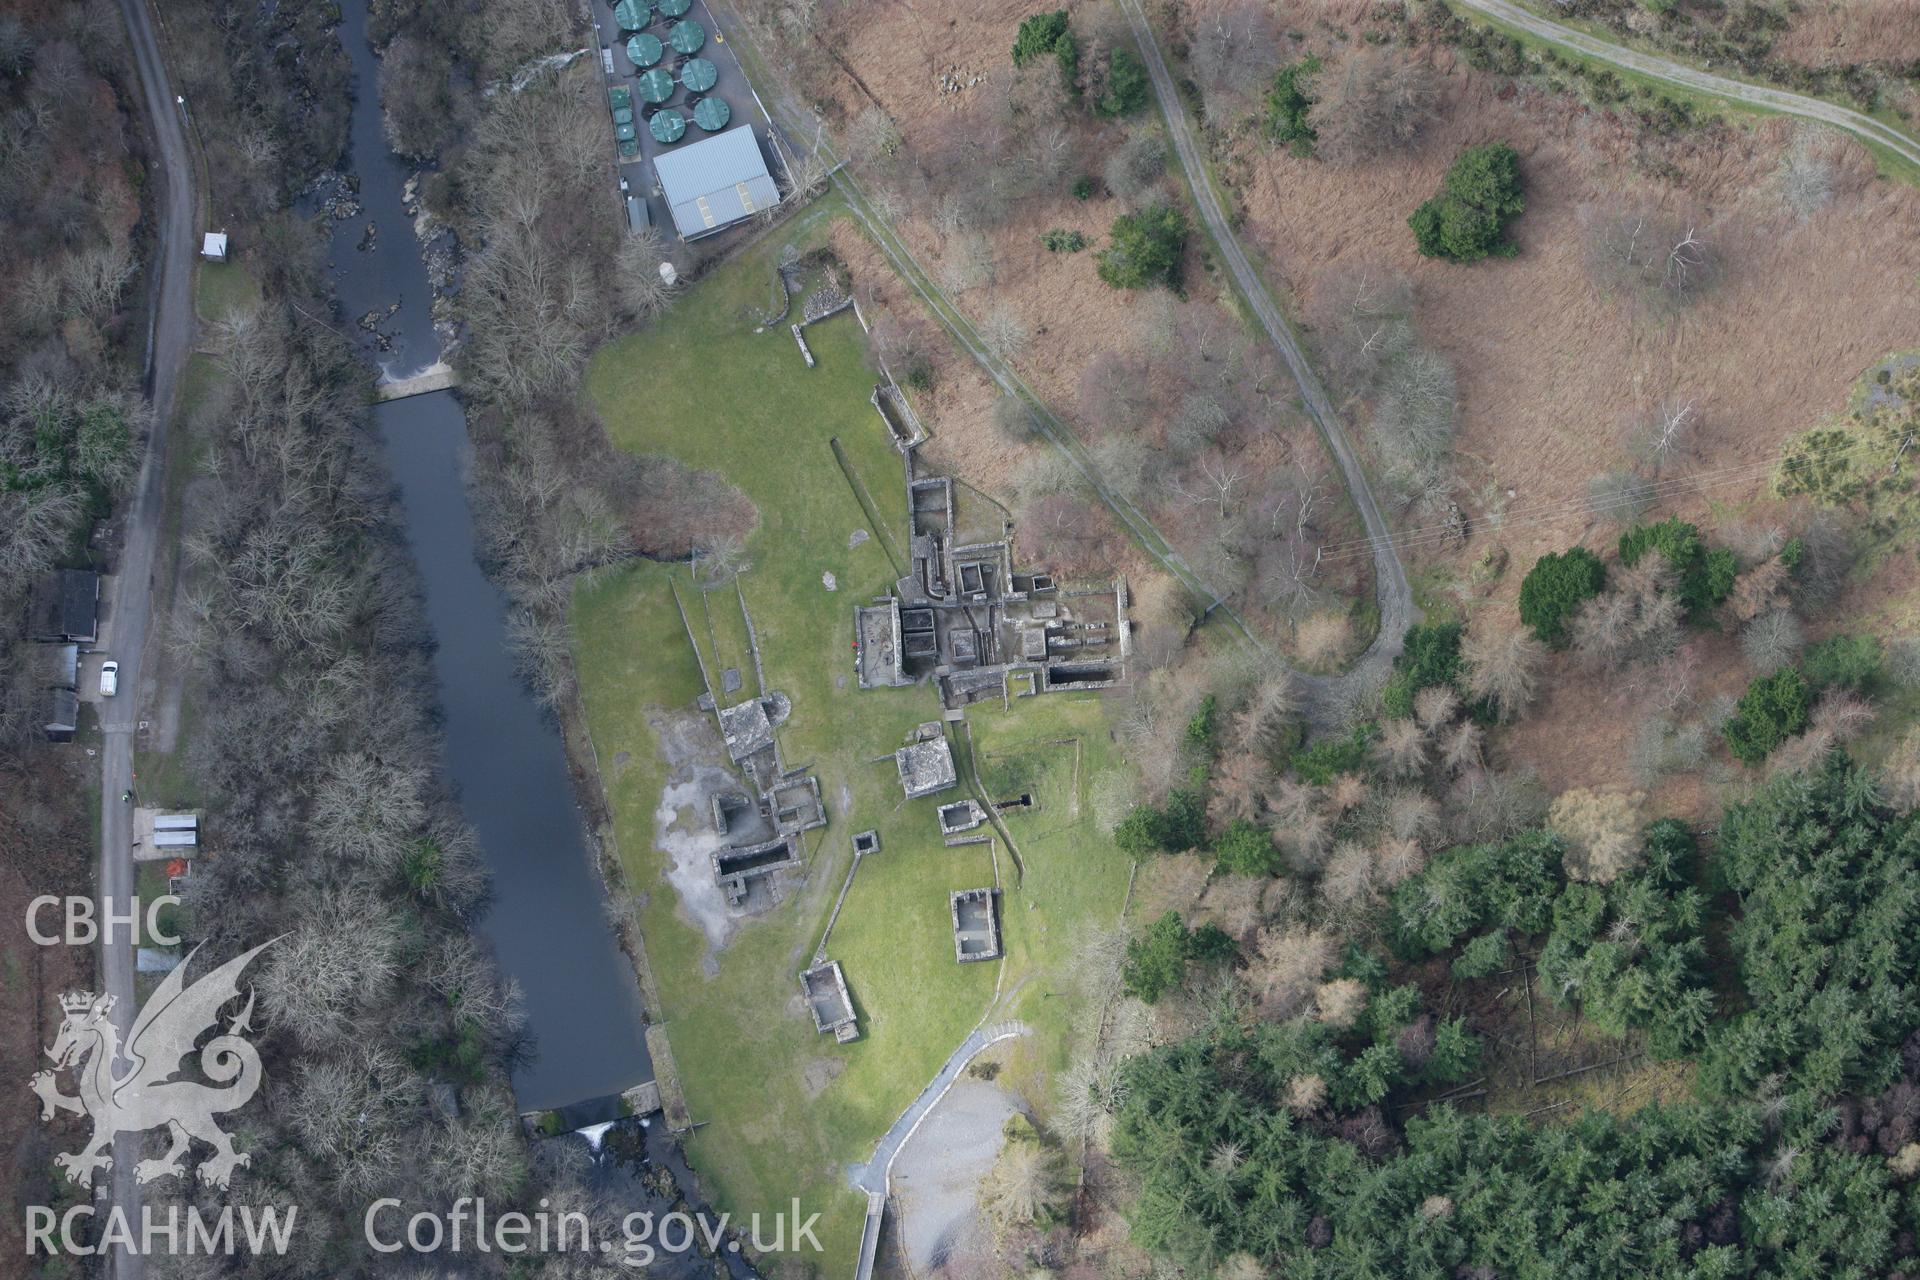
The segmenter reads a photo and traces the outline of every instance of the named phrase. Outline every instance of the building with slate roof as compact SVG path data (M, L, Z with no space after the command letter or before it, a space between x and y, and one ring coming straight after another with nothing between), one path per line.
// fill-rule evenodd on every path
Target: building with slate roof
M682 238L689 240L717 232L779 202L779 194L753 130L744 124L656 156L654 168L675 226Z
M100 589L100 576L91 570L59 569L43 576L36 584L32 599L30 634L33 639L43 641L92 643L98 639L98 608Z

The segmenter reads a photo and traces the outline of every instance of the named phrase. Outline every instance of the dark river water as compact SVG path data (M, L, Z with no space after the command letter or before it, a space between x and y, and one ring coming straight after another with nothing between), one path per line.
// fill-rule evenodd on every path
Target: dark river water
M513 1074L517 1101L523 1110L569 1106L606 1097L651 1079L637 980L607 921L604 888L592 864L557 727L519 682L506 646L506 600L480 569L464 478L471 458L462 407L454 392L442 391L381 404L374 410L424 586L446 739L446 767L491 871L494 901L482 926L505 973L522 987L536 1047L534 1057ZM401 203L409 169L389 151L377 103L378 63L365 39L366 0L343 0L342 37L356 73L349 170L358 177L361 212L335 223L330 253L335 288L348 321L379 310L381 341L353 328L388 378L403 378L440 358L430 314L431 293L420 246Z

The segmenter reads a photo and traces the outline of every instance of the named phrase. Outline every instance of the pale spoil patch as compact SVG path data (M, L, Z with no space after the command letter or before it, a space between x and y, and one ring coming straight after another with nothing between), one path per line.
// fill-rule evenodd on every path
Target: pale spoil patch
M864 529L856 529L850 533L847 544L849 549L856 548L868 540L869 536L868 531Z
M702 810L711 791L726 787L731 780L723 771L707 766L695 766L696 770L708 773L708 777L666 785L654 814L654 841L656 848L669 856L666 878L678 895L684 912L706 935L710 949L708 959L711 968L713 951L725 945L734 925L719 885L714 881L710 855L724 844L724 838L710 830Z
M822 573L822 585L829 591L837 591L837 581L834 575L830 570Z

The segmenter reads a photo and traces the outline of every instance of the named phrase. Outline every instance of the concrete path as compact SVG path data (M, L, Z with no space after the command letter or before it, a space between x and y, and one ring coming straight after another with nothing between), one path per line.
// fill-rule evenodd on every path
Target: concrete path
M888 1192L891 1167L900 1150L918 1128L930 1110L945 1094L973 1058L992 1044L1021 1035L1031 1034L1031 1028L1018 1020L984 1025L973 1032L955 1049L941 1069L890 1128L877 1145L873 1156L866 1164L853 1166L848 1171L849 1182L856 1189L884 1195Z
M1179 163L1185 173L1197 208L1239 290L1248 301L1265 334L1286 363L1300 391L1302 403L1340 471L1349 497L1359 514L1372 549L1379 622L1376 639L1350 671L1335 677L1296 676L1314 719L1325 721L1344 688L1357 681L1380 678L1401 650L1406 629L1419 619L1405 571L1360 461L1323 385L1301 350L1298 339L1239 242L1211 180L1193 126L1139 0L1122 0L1121 6L1134 30Z
M1460 7L1514 26L1541 40L1679 87L1728 99L1765 110L1776 111L1831 125L1892 151L1920 166L1920 144L1900 131L1859 112L1823 100L1715 75L1674 61L1621 46L1551 21L1507 0L1453 0Z
M869 1191L867 1195L868 1205L865 1217L855 1280L870 1280L875 1264L880 1234L883 1223L886 1198L885 1193Z

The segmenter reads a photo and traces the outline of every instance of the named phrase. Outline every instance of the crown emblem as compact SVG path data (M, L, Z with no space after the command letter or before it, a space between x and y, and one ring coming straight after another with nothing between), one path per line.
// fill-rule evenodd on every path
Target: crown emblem
M62 994L60 1000L63 1010L70 1014L86 1013L95 1006L96 999L92 992L76 991ZM98 1001L100 1011L104 1013L110 1011L114 1002L113 996L101 996Z

